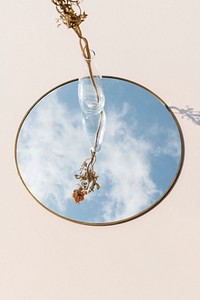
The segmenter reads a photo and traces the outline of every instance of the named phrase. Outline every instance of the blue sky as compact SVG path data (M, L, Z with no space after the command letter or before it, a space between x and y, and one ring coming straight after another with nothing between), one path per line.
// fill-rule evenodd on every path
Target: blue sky
M25 183L34 196L47 207L51 210L63 216L78 221L99 223L116 221L133 216L152 205L168 188L176 173L179 164L181 144L177 128L171 115L156 97L144 89L127 81L105 78L104 83L106 102L105 110L107 118L105 136L101 151L98 153L95 169L99 176L100 190L90 194L80 205L76 205L72 199L71 195L76 186L77 182L74 177L82 163L91 154L86 134L83 129L77 93L77 81L63 86L50 93L35 106L24 121L19 136L17 146L17 158L20 172Z

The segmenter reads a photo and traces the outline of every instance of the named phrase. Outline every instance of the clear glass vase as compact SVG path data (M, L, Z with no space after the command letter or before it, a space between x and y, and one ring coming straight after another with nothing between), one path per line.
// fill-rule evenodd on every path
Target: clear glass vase
M95 52L91 50L90 52L91 54L91 58L89 59L84 58L82 72L81 78L80 76L78 86L78 91L79 101L82 112L86 115L93 115L98 114L103 110L105 102L105 98L103 89L102 78L97 69L95 61Z
M79 79L78 88L78 93L79 101L82 113L83 126L88 138L91 149L94 153L100 151L104 136L106 123L106 115L104 109L105 102L105 98L103 88L103 80L97 69L95 61L95 52L91 50L90 53L92 58L88 59L84 58L82 71L82 75Z

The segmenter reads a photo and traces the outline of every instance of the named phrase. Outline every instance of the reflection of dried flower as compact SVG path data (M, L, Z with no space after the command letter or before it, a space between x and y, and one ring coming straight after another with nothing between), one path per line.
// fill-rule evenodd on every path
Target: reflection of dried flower
M79 188L73 191L72 196L77 204L81 204L79 203L84 200L84 197L85 193L82 186L79 187Z
M75 178L80 180L80 185L78 189L74 190L73 194L72 195L76 203L80 203L80 201L84 200L84 196L88 194L93 191L94 191L95 187L97 189L101 188L99 187L101 186L97 183L98 175L97 176L94 170L95 156L95 152L91 152L91 158L84 161L80 169L79 174L77 174L76 173Z

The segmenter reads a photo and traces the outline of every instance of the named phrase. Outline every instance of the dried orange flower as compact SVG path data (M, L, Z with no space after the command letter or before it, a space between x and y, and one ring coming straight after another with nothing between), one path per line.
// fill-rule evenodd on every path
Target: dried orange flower
M95 152L91 152L91 157L83 162L83 163L79 171L79 174L76 174L75 177L77 179L80 181L80 185L78 189L74 190L72 197L74 198L75 202L79 204L80 202L84 200L84 196L88 194L93 191L94 191L95 188L98 189L100 188L100 185L97 183L98 175L97 176L94 170L94 165L96 158L96 154Z
M77 204L81 204L79 203L84 200L85 193L83 188L81 185L79 188L73 191L72 196L74 200Z

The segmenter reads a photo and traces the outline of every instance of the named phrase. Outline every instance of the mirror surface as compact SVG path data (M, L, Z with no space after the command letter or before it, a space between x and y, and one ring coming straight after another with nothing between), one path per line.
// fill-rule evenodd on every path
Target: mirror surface
M25 117L19 129L16 142L16 161L19 174L26 187L36 200L49 210L65 218L75 221L88 224L103 224L116 223L137 217L155 206L169 191L177 179L183 160L183 143L181 131L175 117L162 100L145 88L135 83L123 79L108 77L104 77L103 81L106 100L105 109L107 119L104 140L101 151L97 153L97 160L95 166L95 170L99 177L100 190L90 193L78 206L72 198L72 192L77 186L78 181L74 178L84 160L90 156L90 146L83 127L77 92L78 86L78 80L71 81L60 86L49 92L38 101L30 110Z

